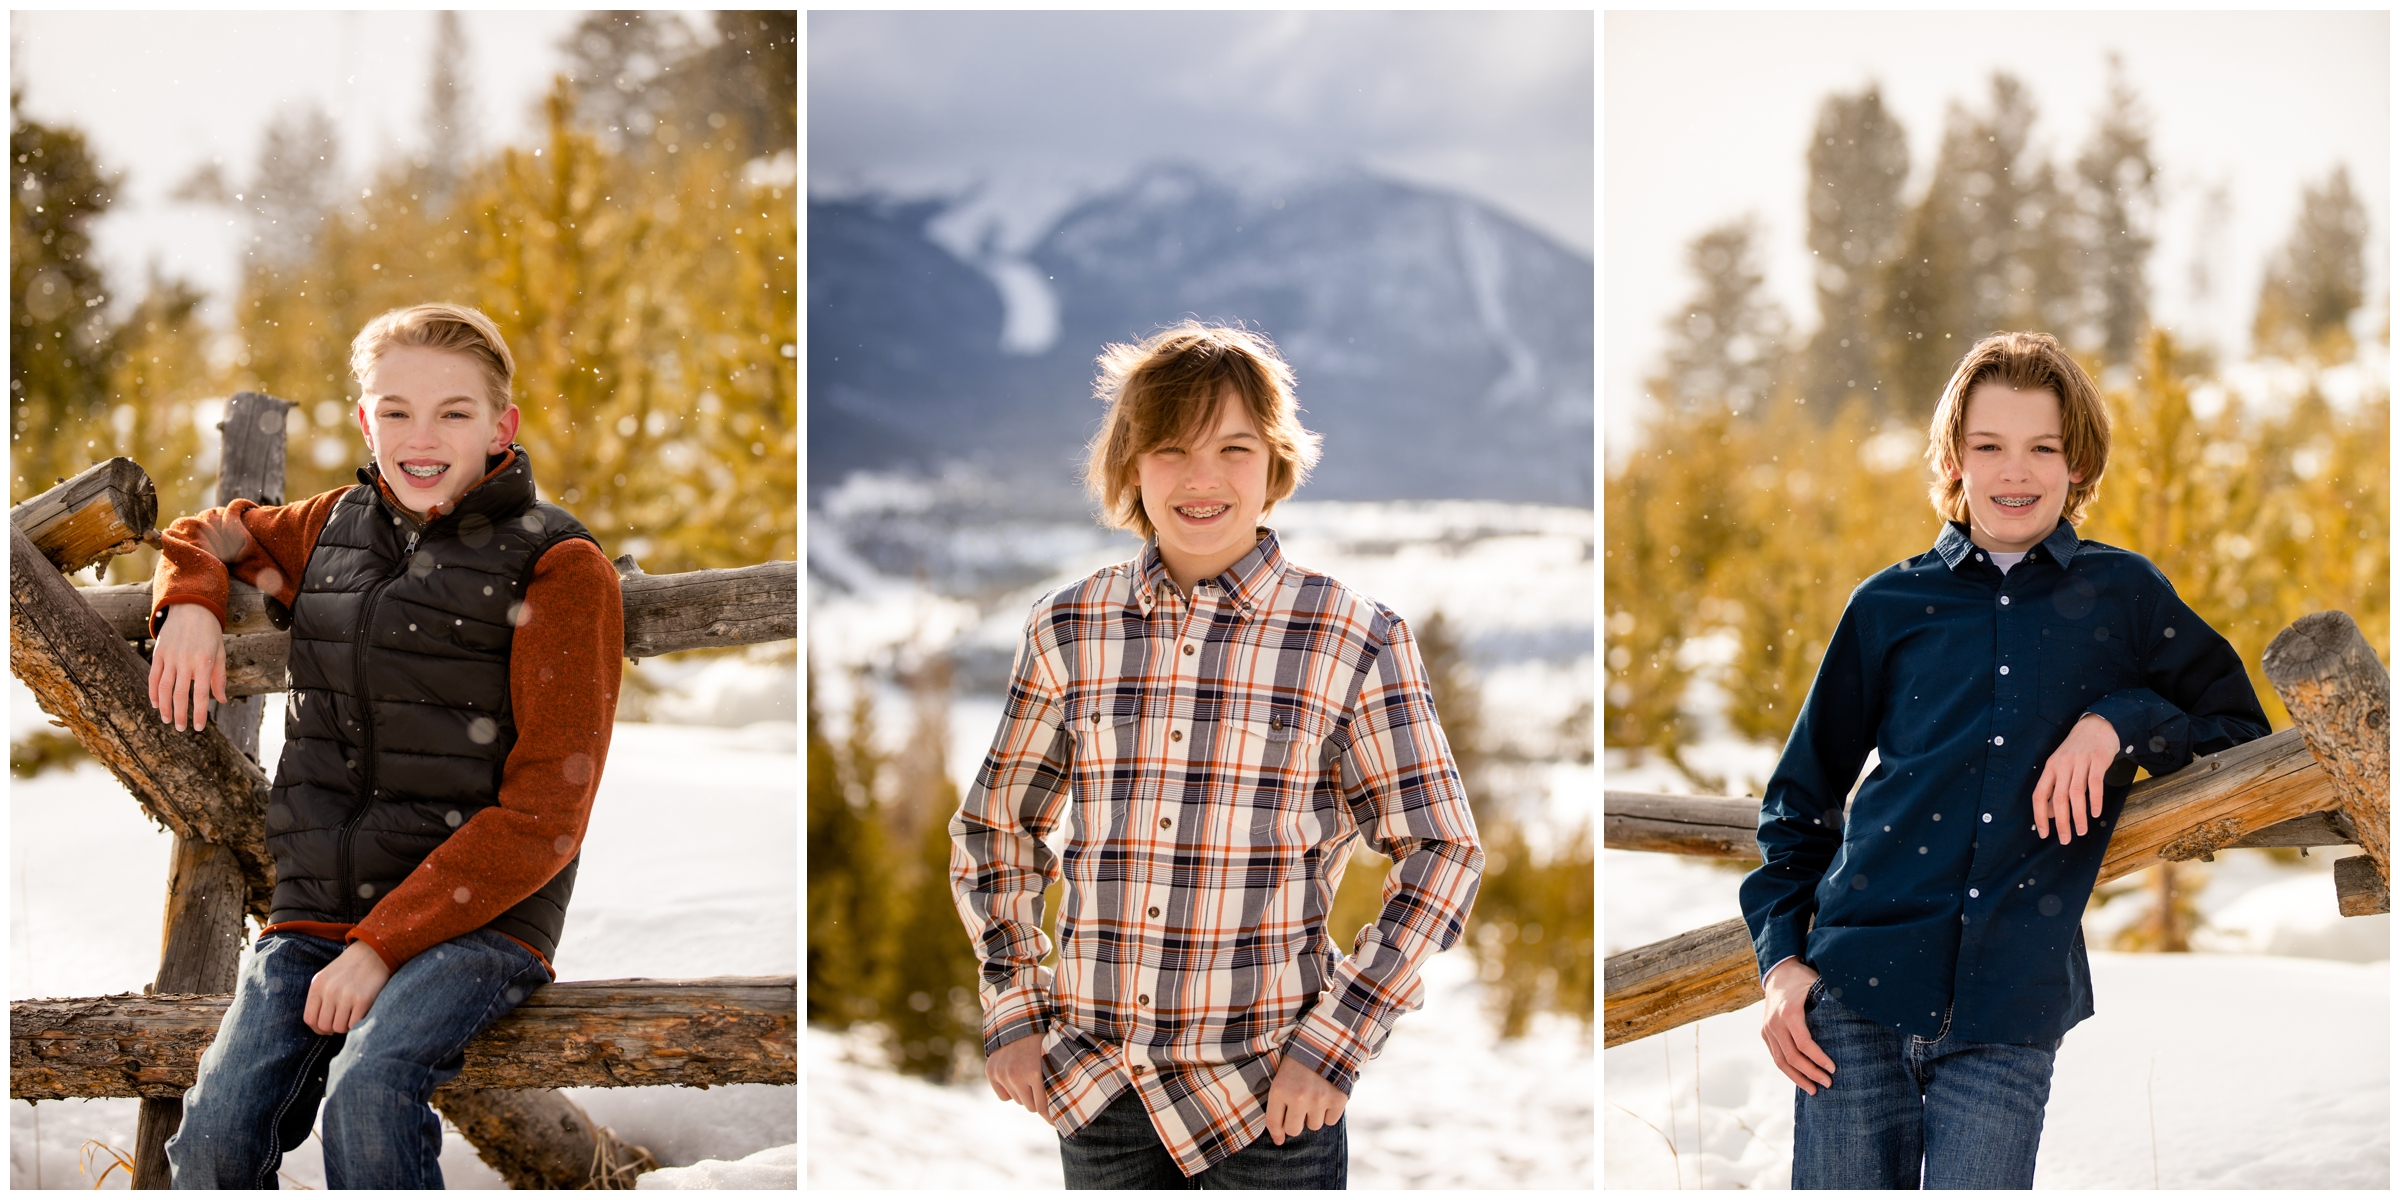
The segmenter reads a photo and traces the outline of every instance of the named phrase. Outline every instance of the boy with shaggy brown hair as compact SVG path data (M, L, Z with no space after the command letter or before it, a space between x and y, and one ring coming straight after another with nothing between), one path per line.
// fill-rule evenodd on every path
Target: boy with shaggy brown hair
M1109 410L1091 445L1086 479L1110 524L1144 534L1142 555L1041 598L1028 621L995 743L951 823L953 892L980 959L987 1075L995 1093L1053 1122L1069 1188L1340 1187L1347 1185L1346 1102L1358 1072L1400 1014L1422 1006L1421 961L1459 938L1480 879L1483 855L1417 650L1401 617L1332 579L1289 563L1261 517L1298 487L1317 458L1318 438L1300 426L1289 368L1261 334L1188 322L1105 354L1097 391ZM1376 922L1350 936L1347 957L1326 921L1354 840L1395 859ZM1040 965L1050 946L1040 927L1044 887L1063 877L1056 971ZM1065 820L1063 855L1044 842Z
M514 363L495 323L476 309L437 303L383 313L353 341L352 367L362 393L355 414L373 460L355 485L280 507L239 500L171 524L154 588L151 699L165 722L202 729L209 699L225 699L223 619L230 573L289 606L292 618L285 739L264 823L277 874L271 909L167 1148L176 1188L274 1188L280 1158L307 1138L321 1098L328 1187L440 1188L440 1122L427 1100L462 1069L464 1043L548 980L611 730L623 648L621 595L615 572L591 535L566 511L537 498L510 391Z
M2054 1062L2065 1031L2095 1012L2080 919L2137 765L2156 776L2269 731L2239 656L2140 554L2077 538L2072 527L2096 493L2109 453L2109 418L2092 378L2046 333L1999 333L1976 343L1952 375L1929 428L1932 501L1946 522L1932 550L1873 575L1852 593L1762 801L1758 839L1764 860L1740 889L1767 995L1762 1035L1778 1068L1797 1085L1793 1188L2030 1188Z

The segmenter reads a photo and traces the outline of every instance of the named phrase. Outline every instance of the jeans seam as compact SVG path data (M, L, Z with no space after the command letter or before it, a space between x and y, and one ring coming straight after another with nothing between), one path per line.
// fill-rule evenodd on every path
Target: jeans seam
M278 1105L266 1127L271 1131L270 1141L271 1151L254 1177L253 1186L262 1190L278 1166L283 1153L280 1143L280 1131L282 1118L305 1087L308 1075L330 1040L329 1035L320 1034L315 1036L290 1089Z
M461 1054L465 1045L505 1013L493 1013L493 1005L525 972L524 967L505 978L499 991L494 992L488 1001L481 1020L435 1061L446 1062L452 1057ZM531 994L532 988L528 988L517 1002L511 1004L511 1009ZM546 976L546 972L541 972L539 962L531 963L531 969Z

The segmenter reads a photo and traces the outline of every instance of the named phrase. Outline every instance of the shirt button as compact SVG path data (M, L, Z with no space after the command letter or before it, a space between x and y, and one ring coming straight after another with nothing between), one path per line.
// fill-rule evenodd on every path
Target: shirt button
M1976 561L1985 561L1985 555L1979 552L1976 556Z
M1160 915L1160 908L1153 906L1147 909L1148 916L1155 918Z
M1171 741L1180 742L1183 738L1183 732L1180 730L1173 730L1170 734Z
M1999 667L1999 674L2005 676L2010 673L2010 669L2006 664Z
M1101 715L1095 712L1089 715L1091 723L1098 724Z
M2007 596L2001 596L2000 601L2001 605L2006 606L2011 603L2011 598Z
M1987 813L1982 814L1982 821L1989 824L1992 819L1991 814Z
M1192 656L1195 652L1194 646L1190 644L1185 644L1182 651L1185 656Z
M1171 828L1172 823L1171 818L1166 818L1162 817L1159 823L1161 828Z
M1970 888L1969 893L1970 898L1979 898L1979 890ZM1152 915L1156 915L1156 910L1153 910Z
M1137 995L1137 1004L1147 1006L1150 1002L1150 998L1145 994Z
M1995 736L1992 743L1996 746L2005 746L2005 736Z
M1138 1076L1144 1073L1145 1069L1142 1065L1136 1064L1131 1067L1131 1074Z

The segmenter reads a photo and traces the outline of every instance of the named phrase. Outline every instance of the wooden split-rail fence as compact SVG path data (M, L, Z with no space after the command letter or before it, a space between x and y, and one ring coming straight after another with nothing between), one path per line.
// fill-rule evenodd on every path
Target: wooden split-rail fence
M285 689L288 636L271 622L265 596L237 582L226 622L229 702L204 731L176 732L148 704L145 645L151 585L75 588L67 576L156 539L156 489L139 464L117 457L11 509L10 666L48 713L124 783L144 812L174 834L159 974L142 993L10 1003L10 1098L141 1097L132 1181L138 1189L170 1186L163 1146L181 1122L181 1097L230 1002L248 915L264 921L275 874L262 837L268 778L257 761L261 694ZM468 1044L463 1073L434 1094L434 1103L513 1188L626 1187L651 1156L596 1126L558 1087L796 1083L798 1008L795 975L678 980L632 979L547 984ZM792 561L651 577L619 557L627 656L636 659L679 650L763 643L797 637L798 571ZM286 400L242 392L226 408L217 502L283 503Z
M2276 636L2262 656L2263 670L2295 722L2293 727L2191 762L2180 771L2134 784L2109 841L2098 878L2102 883L2162 862L2212 859L2216 850L2241 847L2357 846L2364 853L2335 862L2334 882L2338 909L2345 917L2389 912L2390 675L2348 615L2330 610L2304 616ZM1604 1045L1612 1047L1757 1002L1764 997L1747 923L1738 917L1605 958ZM1608 791L1604 797L1604 846L1608 848L1756 860L1760 800Z

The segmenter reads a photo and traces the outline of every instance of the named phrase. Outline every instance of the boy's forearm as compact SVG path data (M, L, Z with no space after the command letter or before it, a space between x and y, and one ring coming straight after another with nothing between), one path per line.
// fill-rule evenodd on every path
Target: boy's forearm
M288 605L296 598L299 571L303 570L317 538L345 491L344 487L291 505L265 506L243 499L176 520L161 532L161 557L154 578L150 628L155 637L169 606L192 603L207 609L225 625L230 579L240 578Z
M511 700L517 739L503 767L498 803L472 816L358 924L351 937L369 942L393 967L441 942L482 927L545 885L579 852L607 753L621 678L623 635L621 593L615 572L595 545L579 540L562 543L545 554L526 593L527 623L515 633L510 656Z

